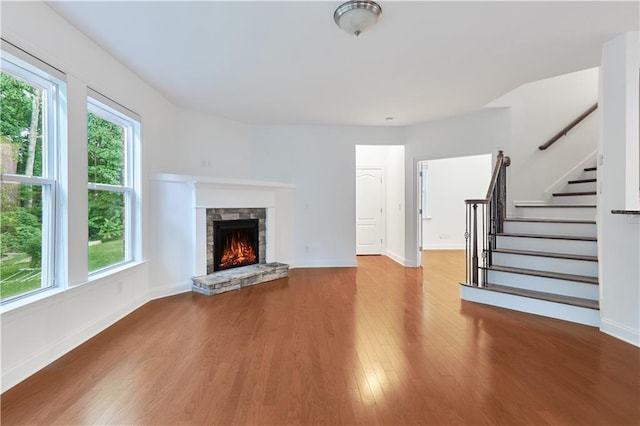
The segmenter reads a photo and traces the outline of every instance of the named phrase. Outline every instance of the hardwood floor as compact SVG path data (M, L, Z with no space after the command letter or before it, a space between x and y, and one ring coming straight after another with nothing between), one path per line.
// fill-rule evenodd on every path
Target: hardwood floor
M2 395L2 424L42 424L395 424L562 424L591 425L640 424L640 349L599 332L596 328L460 301L457 281L464 280L463 253L455 251L426 252L424 269L403 268L385 257L358 257L359 268L292 270L289 278L212 297L184 294L150 302L102 333Z

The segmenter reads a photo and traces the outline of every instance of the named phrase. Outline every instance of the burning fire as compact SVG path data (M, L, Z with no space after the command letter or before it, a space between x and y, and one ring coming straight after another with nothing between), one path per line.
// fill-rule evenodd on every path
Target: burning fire
M227 236L219 267L222 268L228 268L233 266L256 262L256 255L253 247L246 237L243 237L240 232L235 232Z

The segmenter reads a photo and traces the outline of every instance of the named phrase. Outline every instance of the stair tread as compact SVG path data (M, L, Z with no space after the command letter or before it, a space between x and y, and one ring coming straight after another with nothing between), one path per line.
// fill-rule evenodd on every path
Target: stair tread
M588 261L597 262L598 260L597 256L580 255L559 253L523 250L509 249L498 248L493 250L494 253L499 253L512 254L554 258L574 260Z
M535 238L558 239L568 240L587 241L597 241L597 237L575 236L560 235L538 234L512 233L506 233L497 233L496 236L518 237L525 238Z
M583 171L596 171L597 169L597 167L588 167L583 169L585 170Z
M501 272L505 272L549 278L580 282L598 285L599 281L597 277L552 272L510 267L497 265L495 265L488 267L481 267L481 269L491 270Z
M553 196L586 196L597 195L597 191L581 191L579 192L563 192L553 193Z
M568 184L572 184L587 183L592 183L597 182L597 179L595 178L590 178L588 179L582 179L572 180L568 181Z
M518 208L595 208L598 206L587 204L516 204L515 207Z
M539 218L507 218L503 221L520 222L533 222L556 223L567 223L588 224L596 224L596 220L576 219L561 219Z
M593 300L575 297L537 291L523 289L487 283L485 287L478 287L488 290L503 293L526 297L547 301L559 303L592 309L599 310L599 303L597 300Z

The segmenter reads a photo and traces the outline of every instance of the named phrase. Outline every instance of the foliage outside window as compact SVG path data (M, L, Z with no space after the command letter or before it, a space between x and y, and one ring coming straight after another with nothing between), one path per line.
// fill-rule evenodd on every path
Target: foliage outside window
M88 223L89 246L88 250L89 272L97 271L132 260L132 244L133 206L135 199L133 176L133 144L138 123L127 116L90 97L88 105L89 112L87 121L88 139Z
M63 83L45 72L9 54L2 52L0 80L0 145L1 159L0 170L2 178L0 196L0 298L3 302L54 286L53 255L54 239L55 167L57 136L57 111L59 90Z

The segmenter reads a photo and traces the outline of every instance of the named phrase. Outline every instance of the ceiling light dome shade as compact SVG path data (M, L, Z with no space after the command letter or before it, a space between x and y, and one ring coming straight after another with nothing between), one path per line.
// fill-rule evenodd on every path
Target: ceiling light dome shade
M358 36L361 32L374 25L382 13L381 7L373 1L367 0L351 0L338 7L334 13L334 20L339 27L349 33Z

